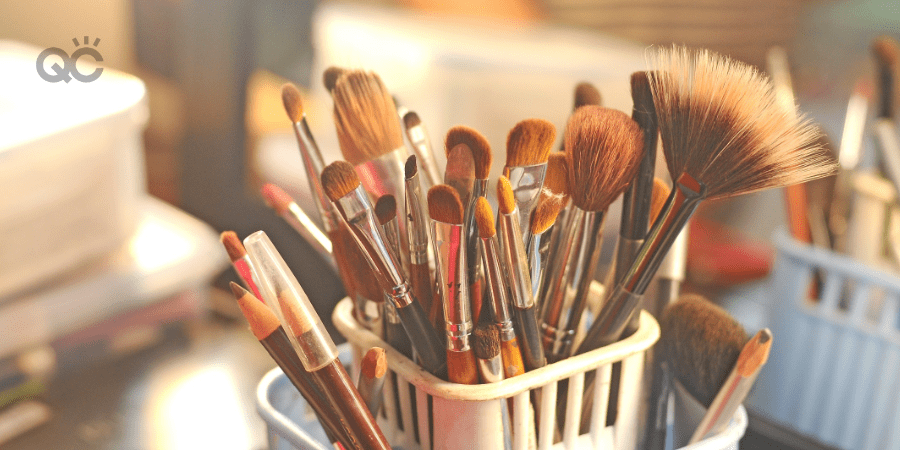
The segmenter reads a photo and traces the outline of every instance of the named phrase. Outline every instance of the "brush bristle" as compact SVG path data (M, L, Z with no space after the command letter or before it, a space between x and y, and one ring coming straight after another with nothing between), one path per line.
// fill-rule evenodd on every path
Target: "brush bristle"
M333 91L337 82L341 75L345 73L346 69L340 67L332 66L326 69L323 74L323 83L325 87L329 92Z
M445 149L449 155L449 151L459 144L466 144L471 151L475 165L475 177L479 179L487 179L489 175L492 162L492 154L489 143L485 137L475 129L466 126L458 125L450 129L447 134L445 141Z
M542 191L543 194L556 196L563 204L567 203L569 197L568 174L568 164L565 152L556 152L549 155Z
M421 120L415 111L408 111L403 117L404 124L407 129L413 128L421 124Z
M404 169L405 177L407 180L417 175L417 160L415 155L410 155L407 159Z
M429 189L427 196L428 211L431 219L440 222L451 224L462 224L464 213L462 203L456 190L447 185L436 185Z
M404 146L401 128L394 101L379 77L374 72L346 71L338 80L333 91L334 109L334 118L339 144L343 157L354 165L358 165L388 153Z
M323 189L330 200L335 201L345 196L361 185L353 165L345 161L335 161L324 169L321 175L321 180Z
M744 345L748 340L745 330L726 311L697 295L687 294L666 308L660 321L661 335L660 342L676 377L692 396L708 407L735 364Z
M364 357L361 366L361 374L368 379L375 379L384 377L387 370L387 364L385 350L380 347L371 347Z
M397 217L397 205L395 197L389 193L378 198L375 205L375 213L380 225L383 225Z
M507 140L507 151L506 166L510 167L534 165L546 162L552 147L556 134L555 125L543 119L526 119L515 125L508 135Z
M486 360L494 358L500 354L500 345L499 332L495 325L488 323L482 323L477 326L474 331L474 343L473 348L476 358Z
M620 111L596 106L584 106L573 113L566 126L565 143L568 165L570 194L574 205L585 211L603 211L627 188L636 173L639 161L643 153L643 141L642 132L636 122Z
M805 182L833 174L837 164L827 151L816 145L817 131L809 122L777 100L771 82L752 67L705 50L696 51L681 47L658 51L656 58L657 73L650 80L666 162L673 180L686 173L706 185L708 198L720 198Z
M654 183L652 189L650 208L650 214L649 219L651 223L655 222L656 218L662 210L671 192L670 186L659 178L654 178Z
M244 247L234 231L225 231L220 234L220 241L225 248L232 263L242 258L247 255L247 253Z
M530 232L534 235L542 234L554 224L561 209L560 199L551 196L541 195L535 208L532 212L530 223Z
M896 65L900 59L900 46L891 36L881 36L873 41L871 49L880 64L884 66L892 67Z
M493 212L489 202L484 197L480 197L476 200L475 211L475 220L480 237L486 239L490 238L496 234L495 222Z
M590 83L586 82L581 82L576 85L574 97L574 111L583 106L592 105L598 106L602 105L602 97L598 89Z
M283 85L281 90L283 103L286 113L292 122L300 122L303 118L304 113L301 94L297 87L291 83L287 83Z
M499 213L507 215L512 214L516 209L516 204L513 191L509 179L505 176L499 176L497 183L497 192L499 207Z
M649 77L652 75L646 71L633 72L630 79L631 89L631 95L633 102L633 107L635 110L650 114L653 118L656 115L653 100L653 96L651 90Z
M276 185L267 182L261 189L262 195L267 206L275 210L277 214L282 214L289 210L290 204L295 202L293 198L285 191Z

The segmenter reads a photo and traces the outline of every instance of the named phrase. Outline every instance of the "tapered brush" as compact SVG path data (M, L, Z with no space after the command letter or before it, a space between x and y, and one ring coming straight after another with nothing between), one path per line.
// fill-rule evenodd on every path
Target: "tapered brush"
M410 259L409 270L411 289L427 314L430 321L437 329L441 329L443 322L442 307L440 303L433 301L433 286L429 263L429 248L430 240L428 220L423 207L424 202L418 176L417 159L415 155L410 155L405 164L405 206L407 213L405 217L408 242L408 251Z
M339 442L347 449L353 448L354 442L325 396L320 390L312 376L304 367L297 354L292 347L288 336L273 312L262 302L261 298L249 293L240 286L232 282L231 289L243 314L249 323L251 331L312 408L332 444ZM342 448L336 445L335 448Z
M367 351L360 364L360 375L357 386L359 393L372 415L377 417L383 402L383 388L388 367L384 349L379 347L372 347Z
M253 272L252 263L244 247L234 231L226 231L221 233L220 237L220 241L223 245L232 263L233 267L244 283L254 294L258 299L262 299L259 289L253 278Z
M425 178L426 188L439 184L441 179L439 169L435 161L433 148L431 144L427 129L415 111L409 111L402 117L406 132L406 135L422 167Z
M475 328L474 335L474 353L476 357L479 377L482 383L494 383L504 380L504 374L498 330L493 324L487 323L482 323Z
M706 51L693 51L678 47L659 52L657 59L658 73L650 79L667 167L674 182L672 193L625 276L607 296L607 300L578 350L582 353L617 341L625 328L627 321L674 240L702 200L727 197L804 182L832 174L836 167L830 154L815 144L817 133L814 127L776 102L770 82L749 66Z
M572 203L564 228L567 232L563 237L551 266L553 270L547 273L549 283L545 298L541 300L543 340L548 357L552 362L568 357L572 349L574 337L586 304L588 290L595 271L601 245L603 221L607 207L627 188L637 169L643 151L641 133L637 124L622 112L597 106L584 106L574 113L567 124L565 141L569 173L570 192Z
M493 316L494 323L499 332L499 338L505 378L510 378L524 373L524 364L509 309L509 303L507 299L507 288L503 269L501 269L499 248L497 243L494 219L490 204L483 196L476 201L475 217L481 243L481 257L485 268L486 278L489 293L488 300Z
M473 328L472 314L469 302L469 287L466 272L466 256L463 223L463 205L456 191L448 185L436 185L428 191L428 208L431 219L432 245L435 250L436 270L443 302L447 348L447 365L449 381L464 384L478 384L477 366L471 345L471 335Z
M507 136L507 153L504 173L509 180L512 187L519 217L519 223L523 226L528 223L531 213L537 202L543 183L547 167L547 160L556 135L555 125L545 120L539 119L526 119L516 124ZM528 229L523 229L522 239L527 245L528 235Z
M498 220L500 233L503 237L501 244L501 266L507 275L509 293L511 294L512 314L523 360L526 370L532 370L545 366L547 362L541 340L541 333L536 313L525 248L521 238L522 234L519 222L519 214L511 184L505 176L500 176L497 183L497 194L499 203Z
M416 301L403 274L388 248L382 231L376 220L368 195L363 188L352 165L343 161L338 161L326 167L322 175L322 183L326 193L332 201L351 230L351 234L366 259L373 268L378 282L383 290L394 304L403 326L420 359L423 368L437 376L443 376L446 369L446 362L443 343L430 323L420 303Z
M290 195L279 187L268 182L262 187L261 192L266 204L284 219L335 271L339 271L339 266L333 254L333 245L329 238L302 209ZM334 224L335 229L340 224ZM330 202L327 207L331 209ZM316 184L320 184L317 179Z
M564 205L558 197L542 194L531 216L529 226L530 237L528 246L526 250L528 257L533 297L537 298L543 281L543 275L546 268L551 247L550 230L556 222L558 216Z
M343 68L334 66L329 66L323 73L323 85L330 94L334 89L336 84L341 75L345 73L348 70Z

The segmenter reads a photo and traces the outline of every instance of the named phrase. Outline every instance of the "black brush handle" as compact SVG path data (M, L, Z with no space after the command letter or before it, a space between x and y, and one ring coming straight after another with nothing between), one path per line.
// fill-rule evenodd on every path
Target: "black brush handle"
M545 366L547 361L541 339L541 335L534 308L529 308L521 309L517 307L513 307L515 324L515 328L519 339L523 360L526 370L533 370Z
M445 378L447 368L445 347L418 301L413 301L405 306L396 309L408 337L420 359L421 366L430 373L441 378Z

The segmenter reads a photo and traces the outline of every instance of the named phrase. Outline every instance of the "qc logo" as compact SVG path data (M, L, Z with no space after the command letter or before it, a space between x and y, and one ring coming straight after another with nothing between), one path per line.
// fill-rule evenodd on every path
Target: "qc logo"
M91 46L78 48L70 55L62 49L55 47L48 48L41 52L36 61L36 68L39 76L47 82L54 83L61 81L70 82L72 78L84 83L88 83L97 79L103 73L103 68L95 68L94 71L88 74L83 74L78 71L77 64L78 59L85 55L89 55L97 62L104 61L101 55L94 47L98 46L100 39L96 38ZM59 62L54 62L49 68L52 73L49 73L45 67L45 61L52 56L60 57L64 65L60 66ZM84 45L89 45L89 36L84 36ZM80 45L77 38L72 38L76 48Z

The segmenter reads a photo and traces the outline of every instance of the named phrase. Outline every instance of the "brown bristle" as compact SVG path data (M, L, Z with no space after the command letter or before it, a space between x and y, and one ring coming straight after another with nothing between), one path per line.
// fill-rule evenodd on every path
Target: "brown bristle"
M507 136L507 150L506 167L526 166L545 163L548 157L556 135L555 125L545 120L539 119L527 119L517 123Z
M334 66L331 66L326 69L323 74L323 83L325 87L329 92L333 91L338 80L342 74L346 72L346 69Z
M495 325L490 323L482 323L477 326L474 331L474 343L473 348L476 358L486 360L494 358L500 354L500 345L499 332Z
M405 179L409 179L417 175L417 160L415 155L410 155L407 160L405 164Z
M661 336L660 340L667 359L672 366L675 376L692 395L705 406L709 406L735 364L741 351L747 340L746 331L725 310L696 295L688 294L680 297L678 301L667 307L660 320Z
M603 211L627 188L636 173L639 161L643 153L643 139L641 130L636 122L620 111L598 106L584 106L573 113L567 124L565 136L565 145L568 163L570 195L574 205L585 211Z
M652 190L650 208L650 214L649 218L651 225L655 220L664 207L665 203L671 192L670 186L659 178L654 178L654 182Z
M552 196L541 195L535 208L532 212L530 223L530 230L531 234L536 235L543 233L554 224L558 215L561 210L561 203L559 199Z
M413 128L421 124L421 120L415 111L408 111L403 117L404 124L407 129Z
M375 213L380 225L382 225L397 217L397 205L395 197L389 193L378 198L375 205Z
M338 80L333 91L334 109L334 118L339 144L343 157L354 166L376 158L404 146L401 128L394 101L376 73L353 70L344 73Z
M885 66L892 67L896 65L900 59L900 46L891 36L881 36L874 40L871 47L872 51L879 63Z
M373 347L368 350L361 363L361 374L368 379L375 379L384 377L387 370L387 365L386 354L383 348L377 347Z
M499 206L499 213L507 215L512 214L516 209L516 203L510 181L506 176L499 176L497 183L497 194Z
M321 175L321 180L323 188L326 194L332 201L336 201L360 186L360 182L354 168L350 163L343 161L336 161L325 167Z
M817 130L796 111L790 111L777 100L771 82L750 65L732 60L706 50L693 51L681 46L659 51L656 57L657 75L649 77L667 166L673 180L685 172L706 185L708 198L720 198L805 182L833 174L838 166L830 154L816 144Z
M234 295L243 314L249 323L251 331L258 340L262 340L270 336L280 325L279 321L273 312L262 302L252 294L236 283L231 282L230 286Z
M598 106L602 105L602 97L598 89L588 82L581 82L576 85L574 97L574 111L583 106L592 105Z
M246 249L244 247L234 231L225 231L220 234L220 241L225 248L232 263L242 258L247 255Z
M648 113L655 117L655 111L649 77L652 75L646 71L639 71L633 73L630 78L631 90L631 94L634 109L639 111Z
M458 194L455 189L447 185L442 184L431 187L427 194L427 202L430 219L440 222L451 224L462 224L464 215L463 206Z
M445 141L445 149L449 156L449 151L459 144L463 144L467 145L471 152L475 163L475 175L477 179L487 179L489 174L492 163L492 154L490 146L486 138L476 130L466 126L458 125L450 129L447 134Z
M304 113L301 94L297 87L291 83L287 83L283 85L281 90L283 103L286 113L292 122L300 122L303 118Z
M547 164L547 168L544 179L543 189L542 193L557 196L564 205L569 199L568 172L568 165L565 152L555 152L550 154Z
M276 185L267 182L261 189L262 194L266 205L275 210L278 214L282 214L288 211L291 203L295 203L294 199L282 189Z
M496 234L496 232L493 211L487 199L483 197L479 197L476 201L475 210L475 220L480 237L486 239L490 238Z

